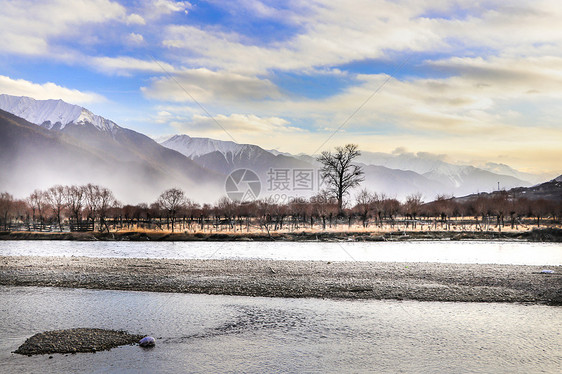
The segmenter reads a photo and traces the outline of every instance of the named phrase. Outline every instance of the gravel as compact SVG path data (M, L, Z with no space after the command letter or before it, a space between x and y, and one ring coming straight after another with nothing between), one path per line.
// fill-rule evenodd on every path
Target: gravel
M124 331L119 331L102 329L82 328L76 328L74 329L49 331L36 334L26 340L14 353L26 355L61 353L93 352L106 350L123 345L131 345L139 342L143 335L138 335L130 334Z
M38 286L187 293L299 298L303 297L343 299L387 299L433 301L486 302L517 302L556 305L562 305L562 266L548 266L552 274L540 273L545 267L520 265L355 262L297 261L241 260L197 260L69 257L10 257L0 257L0 285L27 286Z

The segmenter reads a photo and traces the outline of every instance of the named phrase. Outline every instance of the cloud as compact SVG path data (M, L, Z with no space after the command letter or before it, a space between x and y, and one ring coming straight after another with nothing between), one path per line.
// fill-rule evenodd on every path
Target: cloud
M127 34L127 41L131 44L136 45L141 44L144 42L144 38L143 35L136 33L132 33L134 32Z
M445 44L439 35L435 34L428 26L428 21L421 17L416 18L416 8L399 7L391 2L381 2L374 8L372 2L359 1L351 4L338 2L312 3L307 7L298 9L306 13L297 16L297 8L291 18L298 26L297 33L288 39L284 38L264 44L255 36L239 34L217 28L199 28L194 26L176 25L167 28L163 44L181 55L184 59L192 64L229 70L261 73L274 69L287 70L339 65L355 61L385 57L388 50L401 51L409 50L418 51L438 48ZM254 7L260 17L267 8Z
M0 33L2 37L0 41L0 49L5 53L12 53L28 55L50 54L49 48L51 41L59 37L65 37L71 34L75 35L83 25L103 23L112 20L125 19L126 11L122 5L108 0L87 0L79 1L49 0L40 2L29 0L14 1L0 0Z
M49 82L42 84L33 83L22 79L13 79L6 76L0 75L0 92L5 94L17 96L27 96L38 100L53 99L61 99L65 101L77 104L85 104L105 101L106 99L102 96L98 94L90 92L83 92L75 89L71 89L57 85L53 83Z
M192 97L201 102L232 101L251 101L268 99L280 97L280 93L275 85L268 80L224 71L215 72L208 69L202 68L198 69L191 69L177 72L173 77L166 77L155 79L150 86L140 88L146 97L163 101L188 102L193 101Z
M190 2L186 1L160 0L149 0L144 2L144 10L145 18L157 19L163 16L178 12L183 12L187 15L188 10L192 8L192 4Z
M173 72L174 68L170 65L164 62L154 60L150 61L124 56L117 57L85 57L87 63L98 70L107 73L122 75L130 75L130 73L134 71L153 72L158 73Z
M127 26L128 25L145 25L146 23L145 19L141 16L133 13L129 15L125 18Z

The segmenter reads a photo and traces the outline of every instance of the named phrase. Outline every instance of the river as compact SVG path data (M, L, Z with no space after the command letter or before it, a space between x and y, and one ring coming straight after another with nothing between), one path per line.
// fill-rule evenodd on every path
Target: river
M415 373L560 373L562 368L562 308L553 306L494 303L456 303L407 301L292 299L51 288L2 286L0 290L0 368L7 373L83 372L96 373L113 372L117 373L240 372L252 373L275 372L309 373L342 372ZM451 242L445 241L376 243L222 242L150 242L0 241L0 255L172 258L198 258L229 259L246 258L294 260L529 264L549 266L562 264L562 247L557 243L493 242ZM42 331L75 327L94 327L124 330L134 333L149 334L157 338L157 347L148 350L135 346L119 347L107 352L81 354L25 357L11 353L30 336Z
M95 373L116 372L120 373L239 372L253 373L276 372L311 373L340 372L417 373L559 373L562 365L562 311L559 307L513 304L417 302L411 301L342 301L311 299L260 298L72 289L1 287L0 366L8 373L82 372ZM156 348L146 350L136 346L120 347L107 352L64 355L26 357L9 353L35 332L73 327L94 327L120 329L151 335L157 338Z
M530 265L562 265L562 244L514 241L421 241L377 242L139 242L117 241L23 241L0 241L0 256L70 256L136 258L201 259L252 259L322 261L356 261L466 263Z

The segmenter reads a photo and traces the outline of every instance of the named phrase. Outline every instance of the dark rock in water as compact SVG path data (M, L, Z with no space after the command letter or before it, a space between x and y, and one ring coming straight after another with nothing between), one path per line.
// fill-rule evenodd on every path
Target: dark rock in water
M142 347L154 347L155 345L155 340L154 338L150 336L146 336L139 341L139 345Z
M138 335L130 334L124 331L120 331L101 329L77 328L74 329L50 331L36 334L26 340L14 353L25 355L61 353L92 352L107 350L122 345L131 345L137 343L144 335Z

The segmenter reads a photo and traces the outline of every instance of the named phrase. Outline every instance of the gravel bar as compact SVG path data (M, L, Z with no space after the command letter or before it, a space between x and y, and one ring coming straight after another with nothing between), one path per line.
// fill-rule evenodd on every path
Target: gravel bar
M548 266L465 264L355 262L299 261L239 260L196 260L117 258L0 256L0 285L13 286L38 286L161 292L300 298L367 299L386 299L432 301L483 302L516 302L555 305L562 305L562 266ZM543 269L552 270L550 274L542 273Z
M26 340L14 353L26 355L62 353L93 352L106 350L123 345L130 345L138 343L143 337L143 335L135 335L122 331L93 328L76 328L73 329L49 331L36 334Z

